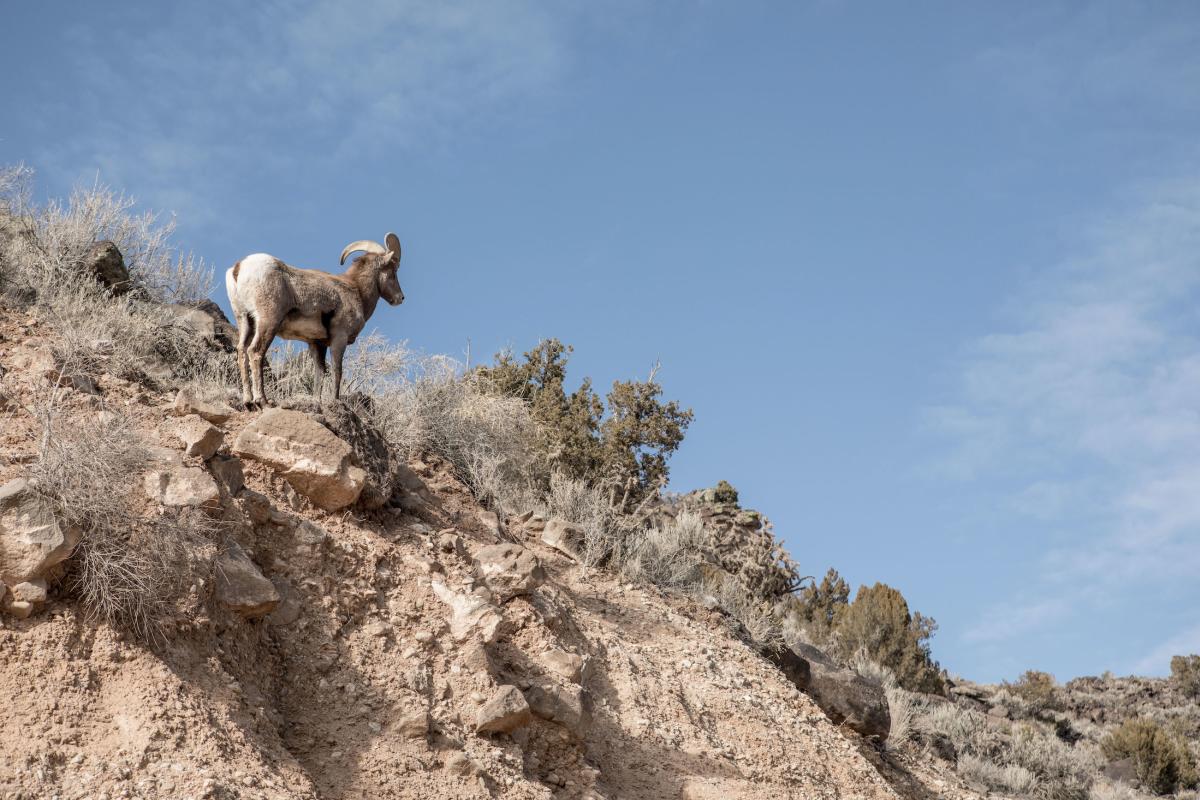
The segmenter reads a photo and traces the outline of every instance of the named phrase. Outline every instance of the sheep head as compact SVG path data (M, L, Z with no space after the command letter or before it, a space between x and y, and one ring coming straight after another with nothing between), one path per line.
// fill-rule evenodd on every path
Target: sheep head
M404 301L404 295L397 278L398 265L401 258L401 247L398 236L390 231L385 237L386 247L372 240L358 240L347 245L342 252L340 262L344 264L347 256L354 252L362 251L374 257L374 268L377 275L378 289L381 297L391 305L398 305Z

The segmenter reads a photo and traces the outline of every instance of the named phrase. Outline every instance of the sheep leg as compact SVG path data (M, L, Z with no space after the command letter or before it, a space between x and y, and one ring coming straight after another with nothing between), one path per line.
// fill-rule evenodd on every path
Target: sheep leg
M263 385L263 366L266 354L278 331L282 324L282 315L268 315L260 312L255 334L253 340L249 346L249 354L253 385L254 402L262 408L267 406Z
M330 352L332 364L333 378L333 399L336 400L340 398L340 388L342 380L343 370L343 357L347 342L343 339L335 339L330 342Z
M326 356L328 345L323 342L309 342L309 350L313 363L315 375L315 379L314 394L319 403L322 397L322 392L326 369Z
M238 366L242 391L243 403L248 409L252 402L251 384L249 375L246 350L254 332L254 318L248 314L238 314L237 319L239 336L236 349Z

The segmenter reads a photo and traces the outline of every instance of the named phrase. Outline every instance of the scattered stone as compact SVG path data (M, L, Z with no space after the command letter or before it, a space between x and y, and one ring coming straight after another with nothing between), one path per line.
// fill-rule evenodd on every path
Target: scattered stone
M100 283L111 290L112 294L119 295L127 293L132 287L131 277L118 247L111 240L101 240L93 244L81 261L82 271L92 275Z
M492 698L479 708L476 714L476 732L481 734L488 733L509 733L530 723L532 717L530 707L524 696L516 686L504 685L499 688Z
M255 525L263 525L271 520L272 507L269 498L262 494L244 487L237 495L238 502L246 515Z
M552 648L541 655L542 662L549 671L568 681L575 683L581 683L585 664L585 658L558 648Z
M446 771L451 774L466 777L478 774L479 770L476 764L461 751L454 751L445 758L444 765Z
M546 521L543 516L530 512L530 516L523 524L525 530L534 533L541 533L544 529L546 525Z
M185 455L198 457L207 461L217 452L224 440L224 433L199 416L192 414L186 416L166 421L159 427L163 434L173 441L182 444Z
M266 616L267 623L274 627L285 627L297 621L301 615L302 609L301 597L282 576L274 576L270 579L280 598L279 602L275 609Z
M0 486L0 581L11 587L43 577L49 569L67 558L79 542L79 529L62 526L54 515L54 507L38 493L30 481L19 477Z
M180 416L196 415L215 425L221 425L228 421L235 413L233 409L223 403L203 400L192 389L184 388L177 393L172 409L175 415Z
M411 555L405 555L403 559L404 563L414 570L426 574L444 573L444 567L437 561L427 558Z
M545 523L540 540L576 560L580 560L580 556L584 539L584 534L581 528L565 520L558 518L554 518Z
M366 472L352 462L352 451L349 445L307 414L280 408L271 408L240 432L232 447L234 454L264 462L278 471L296 491L306 496L317 506L329 512L354 504L366 480Z
M225 606L247 619L255 619L267 615L277 608L281 600L280 595L273 583L262 575L260 570L236 542L228 541L225 550L216 560L216 597Z
M584 709L583 690L577 686L569 688L552 685L544 686L535 685L530 688L525 695L531 711L538 716L561 725L578 738L582 738L586 733L588 720Z
M10 586L40 578L52 567L66 559L80 539L80 530L62 526L54 515L52 505L36 491L30 481L19 477L0 487L0 581Z
M47 585L43 579L38 578L30 581L18 583L11 588L11 600L8 607L11 614L16 617L22 619L27 618L40 609L45 603L47 599Z
M221 506L220 492L214 479L203 468L184 465L179 453L163 448L151 448L153 465L144 475L144 489L150 498L166 506L199 508L211 512L218 512Z
M231 497L236 496L244 487L245 482L243 469L241 460L232 456L222 456L218 455L211 458L208 465L210 470L227 495Z
M545 581L545 573L535 555L527 549L515 544L508 543L486 546L477 552L474 559L475 573L493 593L497 602L503 603L515 596L527 594Z
M452 615L450 622L451 635L460 642L477 637L487 644L495 642L501 634L504 621L503 615L499 608L474 594L455 593L439 581L432 581L433 592L445 603L451 607Z
M427 710L418 710L401 715L396 722L395 727L402 737L411 739L424 738L429 732L430 719Z
M455 529L449 528L438 531L436 546L441 552L449 554L454 554L460 557L464 556L465 552L462 540Z

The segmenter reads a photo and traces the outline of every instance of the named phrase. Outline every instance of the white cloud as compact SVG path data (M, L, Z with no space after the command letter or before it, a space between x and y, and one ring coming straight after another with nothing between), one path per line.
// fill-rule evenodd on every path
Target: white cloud
M1169 666L1170 658L1175 655L1183 655L1200 653L1200 624L1174 635L1152 649L1132 665L1133 674L1144 674L1148 673L1165 674Z
M399 155L443 150L461 135L521 114L530 100L553 90L568 68L568 19L550 7L524 1L439 3L433 0L375 1L348 5L330 0L299 0L256 4L175 6L163 11L152 29L78 27L69 34L75 79L56 89L46 107L57 133L34 159L37 165L68 181L100 170L104 181L136 191L147 204L179 211L191 222L207 218L228 199L221 194L247 174L270 176L290 185L315 170L375 166Z
M1000 598L964 638L973 643L1001 641L1067 622L1071 616L1096 607L1129 582L1148 587L1146 594L1189 586L1200 566L1200 313L1200 178L1165 183L1148 192L1128 212L1103 221L1086 235L1081 256L1042 271L1035 284L1011 308L1009 329L974 342L962 362L960 398L929 413L930 422L954 443L946 472L966 481L995 474L1020 477L1023 488L1013 491L1008 505L1038 520L1051 520L1065 533L1038 556L1039 574L1031 577L1039 599Z

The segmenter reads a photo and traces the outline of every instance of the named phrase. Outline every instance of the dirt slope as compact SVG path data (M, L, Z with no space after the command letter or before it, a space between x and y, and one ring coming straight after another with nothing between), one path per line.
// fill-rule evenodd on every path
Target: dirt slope
M221 529L211 541L188 544L179 569L180 597L165 643L150 648L84 617L74 599L54 590L46 608L25 621L0 616L0 797L31 798L696 798L887 798L896 796L853 738L834 728L811 700L728 630L718 613L652 589L623 585L608 574L583 568L514 526L497 526L441 464L413 463L430 500L418 511L322 513L262 464L244 462L246 487L270 498L271 521L253 525L235 498L226 497ZM538 589L505 602L501 632L494 644L456 640L447 625L451 610L433 591L434 580L453 591L468 592L476 580L471 556L488 544L512 540L535 552L547 575ZM23 410L42 378L20 366L54 333L10 315L0 321L6 390L14 401L0 419L0 482L20 476L36 450L36 422ZM80 425L109 408L127 413L150 444L170 446L158 433L174 395L101 375L98 394L68 391L64 409ZM213 557L235 541L281 591L281 606L265 619L249 622L221 605L214 597ZM532 721L508 734L476 734L477 710L505 685L517 686L536 708ZM255 415L240 412L223 425L226 446Z

